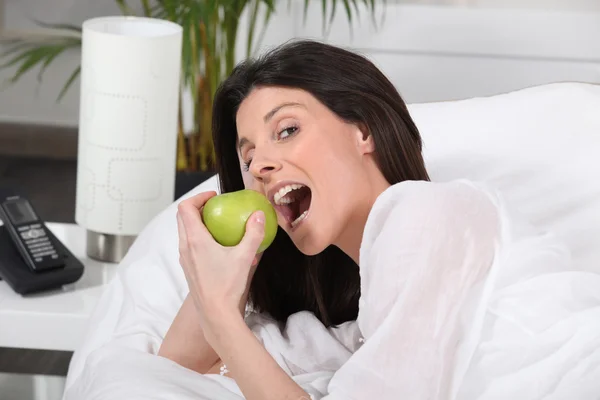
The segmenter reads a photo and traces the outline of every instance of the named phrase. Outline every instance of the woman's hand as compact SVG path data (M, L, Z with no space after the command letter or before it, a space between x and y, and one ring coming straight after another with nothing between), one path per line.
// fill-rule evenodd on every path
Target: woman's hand
M216 242L208 231L201 218L202 206L217 193L213 192L205 192L185 200L179 204L177 218L178 224L180 263L183 268L193 300L198 311L207 341L211 342L218 333L220 323L230 320L233 315L240 316L245 305L250 284L258 260L257 251L264 237L264 212L256 212L247 220L246 233L240 244L234 247L225 247Z
M247 221L245 235L240 244L234 247L223 247L214 240L203 223L201 217L201 210L205 203L217 193L205 192L181 202L178 209L178 220L180 259L202 326L205 339L216 352L248 400L288 399L309 399L308 394L286 374L270 355L245 323L240 312L247 298L248 290L258 260L257 251L264 237L264 225L265 217L262 212L256 212ZM209 372L215 372L212 368Z

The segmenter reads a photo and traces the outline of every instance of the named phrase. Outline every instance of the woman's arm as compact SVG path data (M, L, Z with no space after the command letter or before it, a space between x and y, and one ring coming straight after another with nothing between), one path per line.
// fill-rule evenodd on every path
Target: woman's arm
M158 355L169 359L187 368L203 374L216 373L220 372L220 358L210 345L205 338L203 330L201 326L200 319L192 297L188 294L166 335L159 350ZM239 305L239 311L241 315L245 315L245 310L249 293L248 287ZM258 263L258 257L253 263Z
M204 335L199 316L192 297L188 294L166 335L159 350L158 355L169 359L187 368L203 374L214 373L220 373L220 367L221 361L218 355L208 343ZM249 286L241 300L239 306L239 313L244 316L249 294ZM259 257L256 257L253 263L254 266L258 263Z
M219 360L219 356L206 341L192 297L188 294L167 333L157 355L170 359L186 368L203 374L208 372Z
M216 333L215 337L211 339L231 377L235 380L247 400L310 400L311 398L296 382L292 380L265 349L245 323L240 314L224 311L216 313L211 323L211 331Z

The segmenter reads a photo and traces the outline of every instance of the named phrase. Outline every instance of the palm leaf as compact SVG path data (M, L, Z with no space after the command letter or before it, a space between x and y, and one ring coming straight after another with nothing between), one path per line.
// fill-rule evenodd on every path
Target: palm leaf
M27 51L32 49L32 44L27 42L21 42L23 43L16 42L16 44L12 44L6 51L4 51L0 57L0 59L7 59L11 56L16 53L20 53L15 56L4 63L0 65L0 69L2 69L16 65L18 62L27 57Z
M377 28L376 15L376 9L377 3L385 5L388 0L341 0L349 24L350 34L352 37L354 16L360 13L360 5L363 4L372 16L373 25ZM328 36L337 12L338 4L340 0L321 0L321 11L323 20L322 29L324 36ZM303 15L303 23L306 23L308 10L312 0L304 0ZM382 13L382 19L385 14L386 13Z
M249 19L247 40L246 53L246 57L250 57L252 53L253 45L254 34L256 29L257 18L259 13L261 1L259 0L252 0L251 3L252 3L251 8Z
M305 0L303 10L303 21L306 22L306 19L310 2L310 0Z
M144 14L146 17L150 17L152 13L150 4L149 0L141 0L142 5L144 13Z
M122 14L125 15L133 15L135 14L133 10L128 6L125 0L115 0L120 9Z
M343 3L344 3L344 7L346 11L347 18L350 23L352 22L353 15L352 14L352 10L348 0L344 0Z
M324 33L326 32L327 22L327 17L326 19L327 11L328 0L322 0L322 10L323 24L322 29ZM333 0L331 1L335 1L337 0Z
M3 54L3 58L13 55L9 60L0 66L1 69L18 65L17 71L8 81L14 83L20 79L23 75L31 70L35 67L42 65L38 75L38 80L40 80L44 72L54 59L69 49L80 46L80 39L72 38L63 38L65 39L54 40L39 44L25 42L8 51Z
M12 83L16 82L19 78L41 62L50 52L49 48L45 47L41 48L36 48L28 50L14 60L10 62L7 66L11 66L16 64L16 61L22 62L17 69L16 73L8 80Z
M331 25L335 17L337 9L338 0L332 0L331 3L331 10L329 20L329 24ZM350 0L343 0L344 3L348 3L346 2ZM351 15L349 19L351 20Z
M70 24L58 23L59 24L52 23L48 23L37 20L33 20L38 26L56 31L67 31L75 33L79 37L81 36L82 30L81 26L74 25Z
M266 33L267 28L271 18L274 15L275 7L273 3L273 0L262 0L266 3L267 7L264 16L261 31L259 34L259 37L256 44L256 48L257 50L260 46L260 45L264 39L264 36ZM254 50L253 53L254 55Z
M56 46L54 49L50 50L43 63L38 73L37 78L37 79L40 84L42 80L45 72L49 66L54 60L56 58L65 51L68 48L64 47Z
M57 99L57 101L61 101L64 96L77 77L78 77L81 71L81 67L79 65L73 72L63 87Z
M237 23L246 4L246 0L236 0L235 2L228 5L223 13L223 18L220 25L220 29L223 34L221 36L220 53L224 55L224 59L222 60L224 69L222 71L221 78L230 74L235 65L235 47L239 24ZM251 39L248 39L248 47L251 43Z
M182 6L185 8L190 2L189 0L185 1L173 0L158 0L157 3L164 11L166 18L174 22L179 22L179 14L178 9Z

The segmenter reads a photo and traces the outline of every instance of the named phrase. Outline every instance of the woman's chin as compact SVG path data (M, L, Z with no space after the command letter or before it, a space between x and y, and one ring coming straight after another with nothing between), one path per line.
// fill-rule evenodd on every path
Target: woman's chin
M323 242L322 231L315 231L313 224L314 220L314 215L309 215L306 219L295 225L289 221L282 215L278 215L278 220L280 228L284 230L299 251L305 255L310 256L316 255L322 252L327 248L329 244Z
M291 237L292 241L299 251L305 255L309 256L313 256L322 253L329 245L321 245L320 241L310 235L304 235L301 237L292 234Z
M325 249L318 249L314 247L297 246L300 252L307 256L314 256L319 254Z

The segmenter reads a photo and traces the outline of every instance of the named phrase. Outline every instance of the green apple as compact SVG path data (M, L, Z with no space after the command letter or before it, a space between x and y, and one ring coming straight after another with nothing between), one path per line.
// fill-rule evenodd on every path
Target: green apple
M265 216L265 236L258 250L258 254L262 252L270 246L276 235L278 225L276 211L266 197L257 191L244 189L239 191L227 193L215 196L209 199L205 204L202 211L203 222L215 240L223 246L235 246L240 243L245 233L245 228L248 218L255 212L260 210L264 212Z

